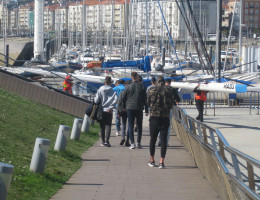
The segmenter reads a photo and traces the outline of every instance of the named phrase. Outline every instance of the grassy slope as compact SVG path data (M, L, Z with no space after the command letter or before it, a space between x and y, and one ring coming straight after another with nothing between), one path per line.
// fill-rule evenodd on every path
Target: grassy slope
M97 126L91 127L90 132L88 133L81 133L80 141L76 141L68 140L66 151L62 153L53 150L58 130L60 124L67 125L72 127L74 117L28 100L4 91L0 89L0 162L8 163L14 166L14 170L7 200L16 199L22 200L37 199L49 199L62 185L81 165L80 155L98 139L98 130ZM35 174L29 170L34 145L36 137L39 137L51 140L51 146L50 146L44 173L42 174Z

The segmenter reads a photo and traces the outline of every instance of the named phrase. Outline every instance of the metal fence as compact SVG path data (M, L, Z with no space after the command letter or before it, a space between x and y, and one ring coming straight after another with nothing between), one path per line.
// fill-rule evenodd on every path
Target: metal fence
M176 133L179 140L181 141L191 154L196 164L203 174L223 200L230 199L230 200L237 199L260 199L260 162L249 156L230 146L219 130L210 127L203 123L198 121L187 115L184 109L177 107L173 107L173 115L172 126Z
M205 114L207 114L207 110L211 110L210 109L214 110L214 114L217 108L248 108L250 114L258 114L259 116L260 102L260 93L258 92L235 93L214 92L209 92L207 95L207 100L205 103L205 109L204 107ZM179 104L180 107L185 108L191 108L195 106L195 102L194 93L186 92L185 93L181 92L179 94L181 98L181 102Z

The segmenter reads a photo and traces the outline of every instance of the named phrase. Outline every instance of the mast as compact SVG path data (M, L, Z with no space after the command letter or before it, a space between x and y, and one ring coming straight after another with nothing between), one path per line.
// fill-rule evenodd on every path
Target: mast
M239 63L240 67L242 63L241 64L242 58L242 26L243 10L243 6L242 2L243 4L242 0L240 0L240 19L239 34ZM240 68L241 70L241 67Z
M82 50L84 50L86 46L86 5L84 1L85 0L83 0L82 9Z
M217 3L217 21L216 38L216 62L215 70L219 69L218 70L218 82L220 82L221 65L221 38L222 22L222 0L218 0Z
M149 26L148 21L148 0L145 0L146 6L146 53L145 54L147 57L148 53L148 47L149 49L148 42L148 31L149 27L147 26Z
M35 0L35 19L34 23L35 27L34 32L35 39L34 40L34 58L39 60L43 60L44 52L44 29L43 31L44 25L44 11L43 13L44 1L42 0Z

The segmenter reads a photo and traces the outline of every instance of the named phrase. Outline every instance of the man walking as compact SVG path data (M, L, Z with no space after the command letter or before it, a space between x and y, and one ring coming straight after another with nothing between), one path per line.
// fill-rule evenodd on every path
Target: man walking
M159 76L157 80L157 85L149 90L148 93L147 99L147 103L150 109L150 117L149 121L150 135L150 160L148 163L149 166L154 167L155 165L154 154L155 156L155 146L158 135L159 131L161 135L161 157L159 165L159 169L164 168L164 161L166 153L167 147L166 142L167 144L167 136L169 125L169 118L170 110L174 104L174 100L171 89L167 86L165 86L164 76Z
M204 103L207 99L206 94L207 96L207 92L205 91L200 90L198 89L200 85L200 83L198 83L198 84L194 89L193 91L195 94L196 107L198 111L198 116L195 118L198 120L202 122L203 122L203 115L204 107Z
M125 88L124 83L126 82L122 79L118 80L117 80L115 84L116 87L113 88L113 92L114 90L117 94L117 99L119 99L120 94ZM116 135L118 136L120 135L121 127L121 121L119 116L118 115L117 110L118 104L116 104L115 115L115 121L116 131Z
M103 110L102 115L102 120L98 123L100 123L100 128L101 134L100 132L101 138L101 146L104 146L111 147L110 143L109 142L111 130L112 119L113 109L115 106L117 101L117 97L116 93L111 86L111 78L110 76L106 76L105 79L105 85L99 88L99 89L96 94L94 102L97 104L100 103L102 106Z
M144 105L145 107L146 116L148 116L148 108L146 104L146 91L144 86L139 83L139 78L137 72L132 72L131 74L132 82L129 86L128 85L122 93L122 98L120 98L122 102L118 102L127 110L128 125L129 137L130 137L131 145L128 149L135 149L136 147L134 137L134 121L136 117L137 125L138 129L137 148L142 148L141 144L142 130L143 111Z

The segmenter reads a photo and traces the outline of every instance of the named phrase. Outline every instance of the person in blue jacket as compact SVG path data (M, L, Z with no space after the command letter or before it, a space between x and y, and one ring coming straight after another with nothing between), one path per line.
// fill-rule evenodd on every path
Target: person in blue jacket
M119 99L120 94L125 88L124 83L126 82L122 79L118 80L117 80L115 84L116 87L113 88L113 91L115 91L117 95L117 99ZM116 104L115 115L115 119L116 131L116 135L118 136L120 135L121 127L120 128L121 124L120 117L118 116L117 109L118 104Z

